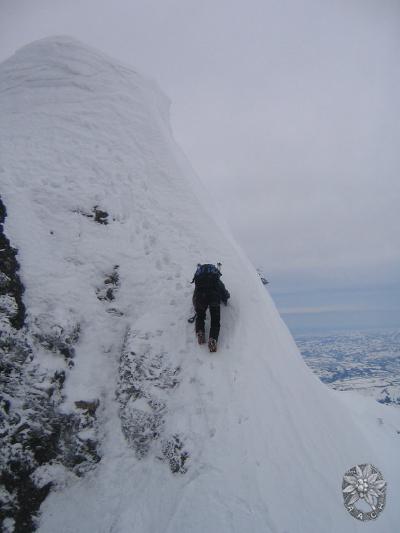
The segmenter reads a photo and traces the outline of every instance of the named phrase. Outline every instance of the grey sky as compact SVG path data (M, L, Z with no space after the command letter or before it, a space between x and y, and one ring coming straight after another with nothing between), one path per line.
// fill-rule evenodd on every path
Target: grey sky
M4 59L23 44L48 35L67 34L74 36L133 66L156 80L172 100L172 119L175 135L201 178L218 198L235 234L255 264L264 267L278 300L283 293L297 290L326 292L335 289L400 286L400 186L399 181L400 159L400 5L398 0L250 0L246 1L224 0L0 0L0 59ZM301 299L293 304L307 308L307 298Z

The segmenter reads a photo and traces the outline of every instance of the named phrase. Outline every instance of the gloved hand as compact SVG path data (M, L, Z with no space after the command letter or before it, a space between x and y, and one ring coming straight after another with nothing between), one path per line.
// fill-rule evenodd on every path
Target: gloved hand
M228 301L228 300L230 296L228 296L222 299L221 300L225 307L226 305L227 307Z

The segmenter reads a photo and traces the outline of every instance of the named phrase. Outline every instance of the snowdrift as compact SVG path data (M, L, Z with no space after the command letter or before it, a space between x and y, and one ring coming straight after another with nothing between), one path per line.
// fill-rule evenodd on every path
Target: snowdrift
M55 37L27 45L0 66L0 177L2 201L5 207L4 233L17 251L26 315L23 328L12 325L13 307L3 305L3 352L12 363L4 396L6 401L3 467L6 473L2 496L5 528L37 527L41 533L83 532L146 533L188 532L343 533L369 530L392 533L398 529L400 490L400 412L352 394L335 393L320 382L305 365L289 333L255 271L217 215L211 194L204 190L173 139L169 122L169 102L153 82L145 79L135 71L68 37ZM186 322L191 313L192 275L197 262L223 263L223 280L233 297L223 312L218 354L210 354L196 343L192 325ZM341 490L342 476L349 467L370 462L381 470L388 484L387 508L369 527L353 518L345 511ZM27 507L21 482L38 497L38 506ZM20 479L10 466L12 461L25 465Z

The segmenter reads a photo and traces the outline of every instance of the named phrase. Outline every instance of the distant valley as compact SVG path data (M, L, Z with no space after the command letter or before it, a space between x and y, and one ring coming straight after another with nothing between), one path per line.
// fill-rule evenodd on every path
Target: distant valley
M364 395L374 397L378 402L386 404L400 405L400 329L395 330L357 331L314 335L301 335L295 336L295 340L307 365L319 376L322 381L335 389L342 390L354 390Z

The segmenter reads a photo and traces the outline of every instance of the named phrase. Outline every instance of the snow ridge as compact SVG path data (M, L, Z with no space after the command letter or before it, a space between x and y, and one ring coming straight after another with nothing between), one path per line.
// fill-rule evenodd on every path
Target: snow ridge
M168 117L169 103L156 86L133 70L72 39L56 36L25 47L0 66L0 109L3 127L0 132L0 179L7 212L5 231L19 252L26 318L23 334L29 342L30 361L23 362L23 369L36 368L31 382L24 371L9 406L19 412L22 391L37 388L56 391L42 398L43 413L53 412L60 425L55 452L34 463L26 474L34 488L45 490L37 519L31 508L31 524L42 532L192 532L217 531L221 533L249 531L286 532L357 532L361 525L349 516L342 505L341 477L352 465L372 462L384 473L394 502L400 495L400 467L397 455L400 426L399 414L392 409L329 390L307 368L253 267L233 240L172 137ZM223 311L218 353L212 356L196 343L190 317L193 269L198 262L223 262L223 279L233 298ZM380 533L394 532L399 516L391 501L379 519ZM18 510L10 506L5 518L8 531L18 530Z

